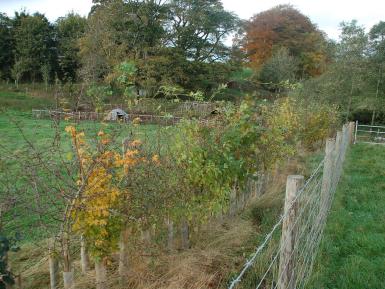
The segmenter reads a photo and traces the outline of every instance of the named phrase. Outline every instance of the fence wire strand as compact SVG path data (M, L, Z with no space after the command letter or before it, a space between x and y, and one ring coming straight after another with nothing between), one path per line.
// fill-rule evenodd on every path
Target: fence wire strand
M253 274L252 279L255 283L256 289L282 289L305 288L311 276L313 267L328 215L341 174L346 151L352 136L346 124L333 143L332 150L327 161L325 157L297 193L288 210L281 216L261 243L250 257L244 264L239 274L229 284L228 289L241 288L241 283L246 274ZM295 218L291 224L289 230L285 232L285 236L290 235L293 239L293 246L288 256L282 252L282 243L286 240L279 240L284 221L295 209Z

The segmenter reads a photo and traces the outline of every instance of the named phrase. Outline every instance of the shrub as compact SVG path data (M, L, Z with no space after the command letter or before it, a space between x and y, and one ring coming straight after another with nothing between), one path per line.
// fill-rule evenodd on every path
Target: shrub
M334 106L319 104L313 104L305 107L300 105L299 107L301 110L301 126L300 137L302 142L306 148L311 149L317 144L323 141L328 137L334 133L339 123L337 108Z

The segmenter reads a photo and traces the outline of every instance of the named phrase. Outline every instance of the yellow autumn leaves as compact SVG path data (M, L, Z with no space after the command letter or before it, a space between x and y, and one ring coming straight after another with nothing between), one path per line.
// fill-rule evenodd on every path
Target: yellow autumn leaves
M128 174L130 169L134 167L139 163L147 160L140 156L140 147L141 143L138 139L130 142L128 150L123 154L112 149L108 145L111 141L109 135L102 131L97 132L97 144L96 148L92 148L86 141L84 132L78 132L74 126L66 126L65 131L71 136L73 149L77 157L78 165L78 178L76 185L78 186L79 192L76 198L74 198L71 215L73 219L72 229L76 232L85 236L94 255L99 256L114 247L112 243L116 232L111 231L119 222L119 216L113 213L117 207L121 196L126 196L130 194L120 184L126 174ZM159 164L159 157L155 155L151 158L154 163Z

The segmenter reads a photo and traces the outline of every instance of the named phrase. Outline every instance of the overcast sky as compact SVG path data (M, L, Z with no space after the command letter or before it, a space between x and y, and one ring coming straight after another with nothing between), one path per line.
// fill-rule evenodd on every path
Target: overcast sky
M338 26L341 21L349 21L353 19L357 19L359 24L363 25L368 29L381 20L385 20L385 0L288 0L284 1L280 0L222 0L226 9L234 12L242 18L247 19L253 15L277 5L289 3L293 5L306 15L333 39L337 39L339 34ZM43 13L52 21L72 10L82 15L87 15L92 4L92 0L0 0L0 12L4 12L11 16L16 11L25 8L32 13L36 11Z

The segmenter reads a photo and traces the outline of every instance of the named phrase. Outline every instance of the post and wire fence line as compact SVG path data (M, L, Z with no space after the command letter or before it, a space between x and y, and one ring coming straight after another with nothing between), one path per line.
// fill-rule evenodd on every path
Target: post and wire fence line
M43 119L66 120L70 120L79 122L82 121L101 121L120 122L128 124L132 123L133 121L137 121L142 124L152 124L166 126L174 126L186 118L176 116L168 115L139 114L130 113L125 115L120 118L115 119L111 119L108 112L101 113L95 112L69 112L57 110L42 110L32 109L32 117L36 119ZM198 118L199 122L206 125L213 124L217 121L213 118Z
M284 211L280 218L243 266L239 274L229 284L228 289L242 288L242 284L247 274L253 274L251 279L256 284L252 284L253 288L285 289L306 288L311 274L328 215L341 174L347 148L353 142L355 133L355 123L351 122L342 126L342 130L337 132L336 137L332 139L327 139L324 158L308 179L305 181L303 176L293 175L287 177Z
M358 121L356 121L355 126L354 143L358 143L358 142L362 143L377 144L381 144L385 145L385 126L373 125L367 125L361 124L360 125Z

